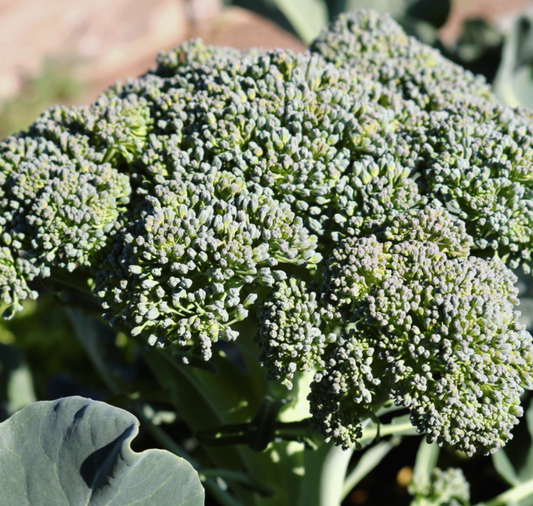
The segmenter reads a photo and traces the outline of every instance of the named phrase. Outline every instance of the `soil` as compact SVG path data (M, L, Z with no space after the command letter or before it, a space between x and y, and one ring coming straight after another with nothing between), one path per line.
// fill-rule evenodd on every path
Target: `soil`
M88 91L80 100L86 104L94 99L100 91L116 81L142 74L153 65L158 51L171 48L192 37L201 37L205 42L242 48L254 46L269 48L282 47L299 51L305 48L301 41L264 18L245 10L234 7L222 9L222 0L90 0L0 0L0 47L8 49L0 53L0 100L16 94L28 77L39 73L46 58L72 61L78 76L87 86ZM455 0L449 20L440 33L444 43L453 44L464 19L478 17L501 23L528 5L533 8L533 0Z

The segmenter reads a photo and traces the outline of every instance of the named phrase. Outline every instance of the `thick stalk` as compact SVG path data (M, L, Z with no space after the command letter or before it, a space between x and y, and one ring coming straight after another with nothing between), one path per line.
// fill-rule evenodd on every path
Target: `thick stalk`
M305 473L298 504L297 506L340 506L343 498L343 487L347 469L354 450L344 450L340 447L336 446L332 443L322 443L316 451L305 451L304 461Z
M178 364L164 351L152 350L143 352L148 362L157 359L152 365L155 375L162 373L166 363L171 364L172 372L168 371L167 379L176 385L185 381L189 384L186 391L195 391L193 398L188 400L183 397L187 392L181 392L175 399L178 410L194 431L245 421L254 415L266 393L251 389L247 376L240 372L222 356L219 357L220 372L217 376L205 371ZM246 497L241 494L242 501L251 506L293 506L300 487L293 484L300 484L301 478L297 475L295 467L300 465L299 453L285 443L277 443L269 446L265 452L254 452L244 445L225 447L205 447L212 456L222 451L232 452L239 456L244 467L250 476L257 477L274 490L273 497L266 497L256 494ZM223 463L220 459L215 463L221 467L229 467L229 463Z

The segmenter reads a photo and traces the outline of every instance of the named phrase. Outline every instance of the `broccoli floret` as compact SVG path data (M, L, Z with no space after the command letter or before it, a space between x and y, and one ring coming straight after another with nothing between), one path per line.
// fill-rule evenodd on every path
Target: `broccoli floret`
M292 380L296 371L310 371L319 366L324 368L323 356L328 339L324 335L320 329L321 320L316 292L311 291L305 283L291 277L288 281L282 281L276 284L270 298L262 305L260 314L261 326L256 340L261 347L260 362L267 370L268 379L281 380L287 388L292 389Z
M125 325L149 346L179 347L182 355L198 350L207 361L217 340L238 340L239 331L257 328L258 359L269 377L290 388L300 372L316 373L310 393L312 423L326 437L347 448L361 437L361 421L388 399L410 411L412 423L431 440L468 452L492 452L507 441L520 413L519 395L533 384L531 335L518 323L516 279L510 269L531 269L533 248L532 169L533 114L498 105L489 85L404 33L391 17L360 10L340 17L325 29L308 51L298 54L281 50L239 50L206 46L196 39L158 57L156 68L142 76L111 87L88 107L51 107L26 131L0 142L0 294L10 317L25 298L38 296L30 284L35 278L84 271L109 323Z
M407 241L424 242L429 242L437 244L440 251L451 257L458 257L467 258L473 246L473 240L466 232L465 226L462 221L456 220L443 208L436 208L427 207L422 209L399 214L390 218L381 228L375 231L382 241L387 241L398 243Z
M440 250L437 243L412 241L396 243L381 243L372 235L361 239L349 238L340 243L328 261L323 296L323 317L332 327L340 329L340 336L322 371L318 372L312 385L311 408L318 428L326 438L348 447L356 443L341 430L347 409L354 424L358 410L363 415L384 392L395 404L409 409L412 422L428 439L471 454L478 450L494 452L511 437L510 431L521 415L520 398L524 388L532 386L533 349L530 335L518 321L515 276L497 259L488 261L475 257L451 258Z
M334 239L347 236L361 236L384 222L388 216L398 212L404 212L424 206L427 202L427 198L420 194L416 182L409 176L412 171L397 163L391 155L385 154L376 161L371 156L365 156L360 160L352 163L346 171L336 188L335 208L337 212L333 218L335 225Z
M445 470L435 468L429 477L429 481L413 479L408 488L409 493L414 496L411 506L470 506L470 487L464 476L462 470L458 468L452 468Z
M93 257L107 245L107 235L121 228L120 214L126 209L131 191L129 178L102 159L88 133L82 131L81 124L91 124L87 108L69 110L53 108L38 119L29 132L8 138L0 144L0 165L2 170L0 194L2 211L0 222L4 250L3 263L9 274L2 281L2 301L12 306L8 314L21 309L20 301L36 293L28 290L27 283L38 277L50 276L50 268L57 267L71 272L78 267L92 268Z
M316 251L316 236L310 234L288 204L273 199L252 184L247 189L245 181L230 174L213 172L204 182L170 181L154 188L154 196L147 196L137 219L128 225L125 235L120 237L106 267L99 272L97 292L104 307L133 327L132 334L149 333L149 344L173 342L187 346L197 335L206 360L210 357L211 344L219 339L234 340L239 334L230 326L248 317L248 310L241 299L242 290L253 291L254 285L270 286L286 277L285 271L278 269L285 264L301 265L313 268L320 256Z
M533 189L531 171L533 152L531 142L533 131L533 122L507 108L500 106L488 108L486 103L471 105L461 104L442 112L432 114L424 142L426 146L422 153L426 166L423 177L429 198L441 202L464 222L470 235L474 238L476 250L492 249L514 269L523 262L528 272L530 268L532 246L533 208L529 199Z
M356 74L363 74L365 79L382 83L386 90L381 100L391 100L390 92L400 93L404 102L409 99L425 110L441 110L467 95L480 96L495 103L496 99L483 77L474 75L443 57L440 52L406 35L398 24L389 16L370 11L357 10L352 13L341 15L326 28L311 45L311 51L321 54L325 59Z

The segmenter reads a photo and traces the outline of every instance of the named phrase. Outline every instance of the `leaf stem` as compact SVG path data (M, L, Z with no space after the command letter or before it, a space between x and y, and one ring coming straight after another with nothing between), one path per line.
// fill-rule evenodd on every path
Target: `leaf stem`
M382 441L375 446L367 450L361 457L353 469L346 478L343 487L341 496L343 500L362 479L368 475L382 460L390 451L393 448L398 445L401 440L401 437L396 436L389 441Z
M353 449L344 450L340 447L330 443L320 445L318 449L314 451L306 451L304 454L304 461L305 473L298 504L298 506L340 506L342 499L343 484L349 462L353 453Z
M505 506L509 504L518 504L519 501L529 497L533 496L533 479L531 479L519 485L518 485L503 493L494 498L488 502L480 503L476 506Z
M379 429L379 433L380 437L392 435L400 435L404 436L413 435L419 435L414 426L409 421L404 423L381 425ZM359 442L363 445L376 438L378 434L378 427L372 425L364 428L362 437Z

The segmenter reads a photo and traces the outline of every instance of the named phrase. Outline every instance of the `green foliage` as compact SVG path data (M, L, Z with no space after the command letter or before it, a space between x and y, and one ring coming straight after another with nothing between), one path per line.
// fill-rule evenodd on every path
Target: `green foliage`
M33 402L36 401L32 380L32 376L22 352L18 349L12 346L4 344L0 344L0 420L2 421L20 409Z
M22 378L25 365L31 372L31 376L26 379L35 390L36 399L27 397L25 402L16 402L16 409L20 409L28 403L38 399L48 399L52 396L65 396L71 393L68 389L68 383L82 385L84 389L80 393L90 395L102 389L102 384L99 378L95 376L91 366L86 357L83 349L74 337L72 327L66 316L63 308L58 304L55 296L41 288L42 292L37 301L25 301L23 311L14 315L11 320L0 320L0 342L9 347L5 361L1 359L3 369L6 373L14 368L15 378ZM89 308L86 299L77 300L62 288L58 292L64 301L80 303ZM59 286L50 282L47 286L52 290ZM9 396L0 398L10 402L13 398ZM9 415L14 411L8 410Z
M504 46L501 63L495 79L495 89L504 103L513 106L533 107L533 101L531 97L532 85L533 19L532 15L525 13L515 19Z
M78 397L71 397L55 401L34 403L15 414L0 425L0 482L2 493L0 500L2 506L17 504L48 505L68 505L73 504L125 506L129 505L188 506L203 506L203 489L196 473L188 462L165 451L151 450L139 454L132 451L129 445L138 433L138 420L128 412L102 403Z
M533 450L531 436L533 433L533 403L530 402L525 415L528 431L524 430L517 434L517 438L509 449L503 449L492 456L494 465L499 474L506 482L523 492L510 497L509 500L514 500L514 504L518 506L525 506L530 503L533 495L533 471L532 467L533 457Z
M288 20L295 31L305 43L309 43L314 39L321 29L328 21L328 12L326 3L322 0L275 0L275 5Z

